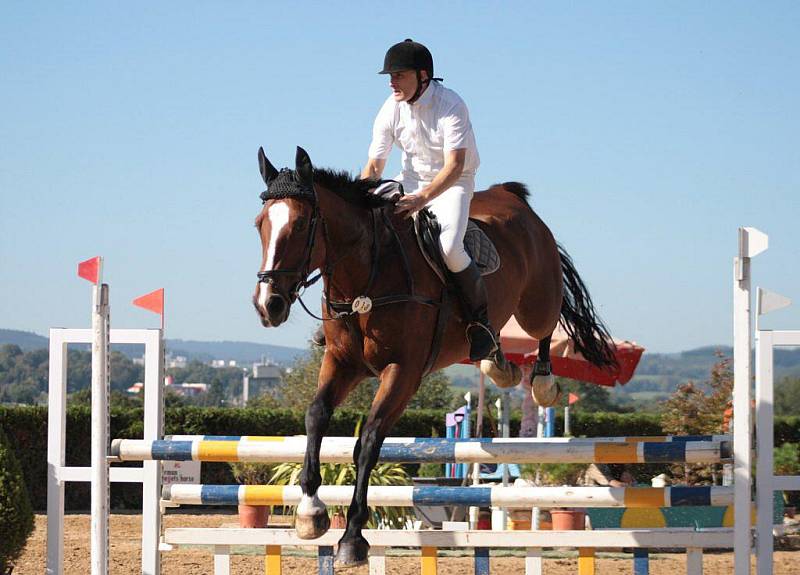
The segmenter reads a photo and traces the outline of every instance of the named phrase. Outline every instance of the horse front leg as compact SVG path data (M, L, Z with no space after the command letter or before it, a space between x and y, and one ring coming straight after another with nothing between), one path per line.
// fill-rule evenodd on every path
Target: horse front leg
M307 410L305 418L307 444L303 467L300 477L300 483L303 495L296 511L295 527L298 537L302 539L317 539L329 530L330 522L326 505L319 498L317 494L321 481L319 454L322 440L328 428L334 410L346 397L350 390L364 377L358 371L340 364L326 352L321 366L318 390Z
M379 458L380 450L384 440L418 388L421 380L421 374L417 372L404 373L397 364L391 364L381 373L381 382L366 422L357 441L353 456L356 467L356 483L352 500L348 510L346 530L339 542L335 562L338 566L347 567L365 564L368 558L369 545L361 532L369 517L367 497L370 475Z

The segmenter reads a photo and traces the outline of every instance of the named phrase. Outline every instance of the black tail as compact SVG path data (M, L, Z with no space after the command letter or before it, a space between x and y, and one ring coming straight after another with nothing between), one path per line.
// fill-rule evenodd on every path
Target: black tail
M570 257L562 246L558 245L563 275L564 291L561 312L561 324L573 341L575 350L582 354L591 364L601 368L618 366L614 353L614 345L607 329L597 314L586 287L576 270Z

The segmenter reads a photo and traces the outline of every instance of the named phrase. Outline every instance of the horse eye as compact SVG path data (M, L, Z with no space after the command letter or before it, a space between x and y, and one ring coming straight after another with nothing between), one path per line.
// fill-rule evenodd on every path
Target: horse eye
M307 224L307 218L303 217L297 219L294 225L295 232L296 231L302 231L306 228Z

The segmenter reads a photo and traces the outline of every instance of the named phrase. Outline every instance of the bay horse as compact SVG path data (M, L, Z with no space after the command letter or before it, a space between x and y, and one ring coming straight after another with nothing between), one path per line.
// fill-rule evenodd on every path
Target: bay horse
M326 532L330 524L325 504L316 495L321 482L319 452L334 409L344 401L350 391L367 377L378 377L379 387L355 447L356 483L344 534L339 542L335 563L343 567L366 563L369 546L361 531L368 518L367 493L370 473L376 464L381 445L419 386L424 375L463 360L469 354L464 314L444 312L447 288L425 260L416 240L412 218L395 215L392 201L371 193L381 182L355 179L346 173L314 168L308 154L298 146L294 169L277 170L259 148L259 169L268 190L260 195L264 205L255 222L262 243L262 261L253 303L265 328L282 325L303 289L321 277L324 291L322 317L327 344L319 373L318 388L305 416L307 446L300 481L303 495L296 512L296 529L299 537L313 540ZM523 185L512 181L473 195L470 214L495 245L502 261L499 269L486 277L491 325L502 327L513 314L523 330L540 341L539 358L533 369L544 395L551 404L558 398L549 368L549 345L553 330L560 320L585 358L601 368L615 364L609 335L594 310L589 294L566 253L557 245L550 230L527 203L528 191ZM308 277L318 269L316 278Z

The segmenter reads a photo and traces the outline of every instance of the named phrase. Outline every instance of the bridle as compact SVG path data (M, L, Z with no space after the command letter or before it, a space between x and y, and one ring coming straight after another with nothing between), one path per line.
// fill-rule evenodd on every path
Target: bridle
M291 269L274 269L257 273L258 281L273 286L273 294L287 300L275 287L275 278L281 276L296 276L297 280L291 286L289 293L290 304L297 300L309 315L320 321L328 321L340 319L358 313L366 313L374 308L397 303L412 302L437 308L441 306L441 301L418 295L416 291L410 264L399 236L384 209L371 209L372 233L371 259L369 278L366 286L359 296L350 300L336 301L331 297L329 280L324 290L323 297L328 312L329 318L319 317L309 310L301 298L302 291L324 277L331 278L336 264L350 253L350 249L336 258L326 257L326 263L316 276L309 278L317 225L321 221L323 240L329 257L330 256L327 226L320 212L316 194L312 187L297 180L293 171L285 167L270 183L267 190L260 195L262 202L277 199L293 198L309 202L313 210L302 261L299 268ZM407 281L408 293L374 297L372 293L379 269L380 247L378 242L380 221L391 233L392 241L397 247L401 264Z
M336 264L350 254L352 250L346 250L335 259L331 257L328 229L325 220L320 211L317 196L313 186L299 181L293 170L284 167L268 185L268 189L259 195L263 204L270 200L292 198L308 202L312 207L312 214L302 262L297 269L275 269L256 273L259 281L273 286L273 295L286 299L275 287L275 278L282 276L296 276L297 280L292 285L289 291L290 304L296 300L311 317L321 321L345 320L348 331L355 332L359 328L347 319L356 314L369 313L372 309L387 305L411 302L431 307L437 310L437 318L432 348L423 372L428 373L437 357L450 307L447 290L443 289L438 300L417 294L409 260L398 233L392 224L385 210L378 208L371 209L372 238L370 271L367 285L360 295L350 300L338 301L332 300L330 292L333 273ZM391 242L396 245L407 282L408 293L371 297L379 269L380 247L378 239L380 222L391 232ZM310 310L302 300L302 292L323 277L329 278L323 290L323 297L328 317L319 317ZM311 278L309 276L317 226L320 221L326 252L326 262L318 274ZM379 372L364 359L365 364L376 377Z
M296 276L297 280L291 286L288 293L291 302L299 300L301 304L308 311L305 305L300 298L302 291L317 282L325 272L321 271L314 277L309 279L312 254L314 245L317 225L321 219L316 194L313 189L295 180L294 172L285 167L270 183L267 190L259 194L263 204L271 200L292 198L308 202L312 207L312 213L303 258L299 267L294 269L276 269L258 272L257 276L259 281L273 287L273 294L284 299L286 298L276 289L275 278L282 276ZM323 233L327 236L323 219Z

